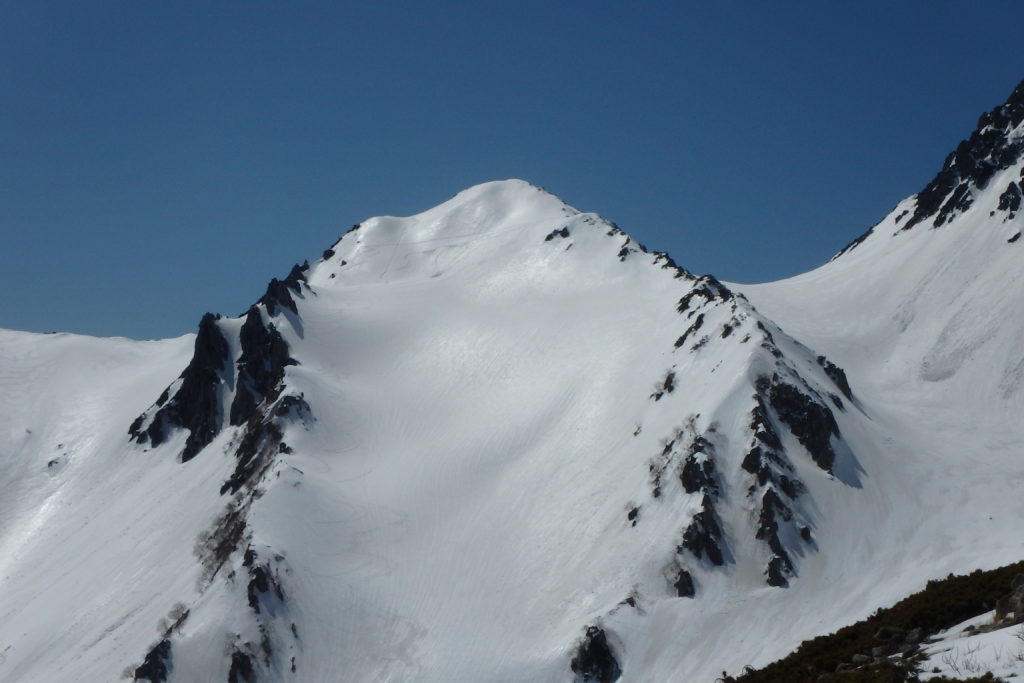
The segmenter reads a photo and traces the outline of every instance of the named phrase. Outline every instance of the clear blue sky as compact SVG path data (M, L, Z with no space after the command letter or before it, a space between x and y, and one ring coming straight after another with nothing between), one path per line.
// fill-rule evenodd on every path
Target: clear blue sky
M684 268L734 281L774 280L815 267L879 219L900 199L921 189L983 112L1002 102L1024 75L1024 3L1014 2L785 3L585 2L209 2L0 0L0 326L8 328L150 338L192 332L205 310L238 315L295 262L315 258L352 224L375 214L415 214L478 182L515 176L543 186L582 210L599 211L649 247L669 251Z

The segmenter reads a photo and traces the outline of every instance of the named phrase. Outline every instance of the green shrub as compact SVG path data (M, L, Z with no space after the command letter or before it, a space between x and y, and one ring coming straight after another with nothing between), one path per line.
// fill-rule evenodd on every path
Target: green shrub
M946 579L929 581L925 589L902 600L889 608L877 610L871 617L827 635L805 641L790 655L758 670L751 670L731 680L737 683L811 683L820 679L826 681L896 683L917 681L910 663L890 662L871 669L834 673L840 663L850 662L854 654L867 654L880 643L874 636L882 626L898 627L908 631L920 627L927 635L948 628L993 609L997 600L1008 592L1014 575L1024 572L1024 561L988 571L977 570L964 576L949 575ZM991 681L996 679L980 677L969 681ZM933 681L947 680L933 677Z

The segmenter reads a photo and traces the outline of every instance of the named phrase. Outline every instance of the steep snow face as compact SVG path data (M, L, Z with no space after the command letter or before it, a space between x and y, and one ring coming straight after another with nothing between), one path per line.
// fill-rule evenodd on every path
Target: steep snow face
M1024 402L1024 317L1018 304L1024 285L1021 269L1024 245L1020 240L1024 217L1020 210L1020 187L1024 174L1024 83L1020 84L1006 104L981 117L978 130L949 157L942 171L923 192L902 202L872 230L821 268L785 281L758 286L738 286L760 310L798 338L824 351L843 366L871 396L883 396L895 411L902 405L925 407L939 433L973 434L975 445L968 450L1002 448L1017 441L1019 415Z
M29 497L4 531L3 542L24 544L11 565L20 577L4 595L3 674L15 680L111 680L121 673L148 680L563 680L574 675L650 680L712 674L720 625L734 619L744 662L761 649L762 626L742 618L751 595L766 599L766 611L788 603L780 597L802 583L845 499L858 497L865 471L846 437L865 420L840 368L794 341L712 277L694 278L664 254L648 253L613 225L519 180L480 185L421 215L368 219L314 262L277 281L243 319L203 317L198 336L152 345L85 339L84 348L149 357L156 370L124 365L112 378L68 376L61 368L62 349L39 344L37 361L17 352L5 361L5 374L33 376L40 402L64 389L72 407L98 382L110 399L97 410L90 451L75 479L52 484L68 511L37 523L49 499ZM42 476L41 447L33 444L4 460L22 463L25 481ZM4 412L4 429L17 429L25 415L13 408Z
M298 306L302 326L280 326L298 364L287 372L288 386L308 400L316 423L283 436L294 453L280 460L288 486L274 484L253 508L253 546L286 553L291 571L281 577L289 608L307 624L296 666L313 680L328 680L335 660L356 680L565 680L577 645L589 627L599 623L624 676L661 676L682 664L676 653L659 653L660 674L651 661L650 614L657 609L685 623L710 587L730 580L755 591L795 581L801 558L816 551L815 532L833 490L854 494L861 474L833 413L858 413L814 353L793 343L712 278L694 278L660 254L647 254L614 226L518 180L479 186L418 217L371 219L352 231L307 273L308 288ZM667 642L698 642L699 620ZM329 576L331 586L303 583L308 576ZM188 660L190 640L174 646Z
M192 351L191 337L155 342L91 338L65 334L45 335L0 331L0 577L3 587L0 599L0 677L12 681L53 680L116 680L125 662L130 662L155 633L155 623L171 609L178 594L191 592L197 572L191 548L197 530L214 510L189 500L203 484L203 472L185 470L171 459L127 449L124 424L182 369ZM219 466L211 461L199 467Z
M819 269L784 281L760 285L731 285L796 339L824 353L846 370L851 385L871 423L877 449L854 443L868 473L865 498L888 514L863 510L878 537L892 540L875 551L873 561L887 567L905 593L946 572L990 568L1020 559L1024 552L1018 525L1024 510L1019 491L1024 479L1020 455L1024 446L1024 427L1019 418L1024 407L1024 286L1019 191L1024 172L1024 83L1015 90L1008 103L981 117L978 130L949 157L943 170L923 192L905 200L867 234Z

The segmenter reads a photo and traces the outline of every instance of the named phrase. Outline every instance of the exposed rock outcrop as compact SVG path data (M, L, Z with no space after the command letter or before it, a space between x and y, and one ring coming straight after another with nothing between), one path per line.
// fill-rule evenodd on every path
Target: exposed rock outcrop
M152 408L138 417L129 428L130 438L141 444L149 443L155 447L163 443L173 428L189 429L189 434L181 457L183 462L191 459L203 448L210 443L221 427L220 393L228 363L228 344L218 323L219 317L207 312L200 321L192 359L177 381L165 390ZM169 395L176 384L174 395Z
M270 316L276 315L278 307L283 307L297 314L298 310L292 294L300 294L302 290L302 285L306 283L305 273L309 267L308 262L301 265L296 264L284 280L272 279L268 285L266 292L257 302L263 304Z
M273 400L284 375L285 367L298 364L289 355L288 347L281 335L272 323L265 323L258 307L254 306L249 309L239 334L241 352L237 361L237 375L235 396L230 409L230 425L242 425L253 416L259 403L268 399Z
M974 189L984 189L996 172L1010 167L1018 161L1024 148L1024 139L1009 134L1024 121L1024 81L1015 88L1006 103L981 116L975 131L948 156L941 171L918 195L914 212L901 229L907 230L930 218L934 227L940 227L971 206Z
M170 670L171 654L171 642L167 639L163 639L146 654L144 661L134 672L133 679L137 681L149 681L149 683L165 683Z
M612 683L621 677L621 668L609 644L604 630L596 626L589 626L586 631L584 639L577 648L577 652L570 664L570 668L575 674L575 680L579 683Z

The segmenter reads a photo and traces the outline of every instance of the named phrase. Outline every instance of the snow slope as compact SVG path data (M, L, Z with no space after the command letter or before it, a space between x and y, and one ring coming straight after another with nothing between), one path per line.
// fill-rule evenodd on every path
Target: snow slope
M781 657L804 639L851 623L921 587L928 578L1020 560L1020 488L1022 342L1017 257L1020 216L1002 205L1020 159L979 175L971 147L926 191L904 202L865 238L821 269L777 284L729 285L685 272L666 255L648 252L613 225L520 180L480 184L417 216L373 218L355 227L313 264L293 269L240 318L204 317L196 335L156 343L0 332L1 513L0 675L4 680L335 681L560 681L619 674L624 681L707 680ZM1005 124L997 141L982 129L980 150L1001 156L1020 136Z

